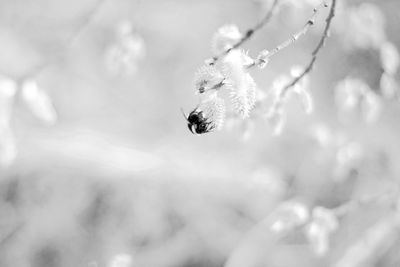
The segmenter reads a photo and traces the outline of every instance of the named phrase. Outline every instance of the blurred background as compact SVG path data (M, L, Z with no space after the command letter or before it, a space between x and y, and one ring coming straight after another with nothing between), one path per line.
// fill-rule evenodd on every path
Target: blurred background
M248 119L228 118L222 130L198 136L191 134L181 113L181 107L188 113L199 104L193 83L194 74L209 56L212 37L220 26L235 23L243 33L264 17L273 1L267 0L122 0L118 1L102 0L0 0L0 266L26 267L69 266L105 267L298 266L400 266L400 221L396 204L400 154L399 86L400 2L396 0L351 1L339 0L329 39L319 54L314 70L307 78L307 87L313 99L313 113L307 116L297 98L290 98L285 106L287 118L281 134L276 137L267 121L258 115ZM319 0L280 0L277 12L270 22L243 46L253 58L263 49L271 49L299 30L310 17ZM296 43L273 57L265 69L251 71L260 91L268 93L276 81L296 67L306 65L324 27L329 8L321 11L312 29ZM336 217L318 225L315 232L309 224L306 231L298 225L285 237L275 235L276 221L296 224L296 219L319 214L313 207L322 207Z

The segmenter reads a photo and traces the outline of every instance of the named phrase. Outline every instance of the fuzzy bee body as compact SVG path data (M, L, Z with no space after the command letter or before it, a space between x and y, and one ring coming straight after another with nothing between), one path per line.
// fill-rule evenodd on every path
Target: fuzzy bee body
M196 108L196 109L192 111L189 115L190 116L185 117L188 123L188 127L190 131L194 134L202 134L207 133L211 131L215 128L214 124L205 116L204 112Z

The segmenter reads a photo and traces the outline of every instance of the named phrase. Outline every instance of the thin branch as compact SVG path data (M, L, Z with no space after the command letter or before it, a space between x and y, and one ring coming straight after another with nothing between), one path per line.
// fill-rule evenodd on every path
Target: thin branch
M330 9L328 16L326 20L326 25L324 29L323 34L320 40L315 48L312 53L312 57L310 61L301 74L295 78L281 90L281 96L284 96L288 90L289 89L294 86L299 82L309 73L310 73L313 68L319 52L324 45L327 38L329 34L329 30L331 25L332 20L335 15L336 0L332 0L331 6Z
M281 50L287 47L296 41L302 36L306 34L310 28L314 25L315 21L315 19L321 7L327 7L326 3L323 3L322 6L318 7L319 8L314 8L312 17L311 17L300 31L294 34L287 40L270 51L267 57L268 58L270 58Z
M327 3L323 3L318 7L314 8L313 13L313 14L304 26L298 32L294 34L288 39L283 42L270 51L268 53L265 57L254 60L255 61L245 67L249 69L259 64L259 63L263 63L268 62L270 58L282 50L296 42L299 38L306 34L311 27L315 24L315 20L318 14L320 9L323 7L327 7Z
M246 34L236 43L231 47L223 52L219 55L213 57L211 62L208 64L213 65L219 60L228 54L234 49L237 49L250 39L254 34L256 32L266 25L271 19L275 13L279 0L274 0L274 1L269 9L267 13L262 20L253 27L246 31Z
M92 22L96 16L106 0L97 0L97 1L82 21L77 27L74 33L70 36L69 36L65 42L64 49L58 53L54 57L43 62L34 67L20 78L21 81L29 77L36 76L38 75L53 64L62 58L66 50L68 50L76 41Z

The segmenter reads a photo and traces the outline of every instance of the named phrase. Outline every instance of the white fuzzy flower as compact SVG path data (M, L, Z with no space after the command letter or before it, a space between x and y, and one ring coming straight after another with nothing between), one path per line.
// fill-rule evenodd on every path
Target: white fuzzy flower
M235 111L239 113L243 118L247 118L250 112L253 108L255 104L256 100L256 95L257 89L256 84L250 74L245 74L244 81L238 87L238 85L231 87L232 89L230 93L230 98Z
M249 61L249 58L247 54L240 50L235 50L230 53L223 59L222 66L222 71L224 75L227 79L227 85L229 85L230 91L230 97L235 111L240 114L243 118L247 118L250 112L253 108L255 104L256 100L257 91L257 87L254 80L246 70L244 67Z
M216 33L215 34L212 40L212 51L214 55L218 55L229 49L243 37L243 36L236 25L227 25L220 27Z
M226 114L225 102L222 98L218 97L217 93L213 93L208 96L208 97L203 99L200 104L199 109L204 112L204 115L211 124L212 129L220 130L222 127L224 123Z

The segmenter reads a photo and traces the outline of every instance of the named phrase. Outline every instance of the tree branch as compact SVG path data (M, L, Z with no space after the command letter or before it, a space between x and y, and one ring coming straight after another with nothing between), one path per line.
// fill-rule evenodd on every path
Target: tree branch
M275 13L279 0L274 0L274 1L266 14L262 20L253 27L251 29L247 30L245 35L236 43L231 47L223 52L219 55L213 57L209 65L213 65L219 60L228 54L234 49L237 49L250 39L254 34L256 32L266 25L271 19Z
M323 34L320 40L315 48L312 53L312 57L310 61L301 74L295 78L288 84L282 89L280 94L282 98L285 94L286 94L289 89L294 86L299 82L309 73L310 73L313 68L319 52L324 45L327 38L329 34L329 30L331 25L332 20L335 15L336 0L332 0L332 1L330 9L328 16L326 20L326 25L324 29Z

